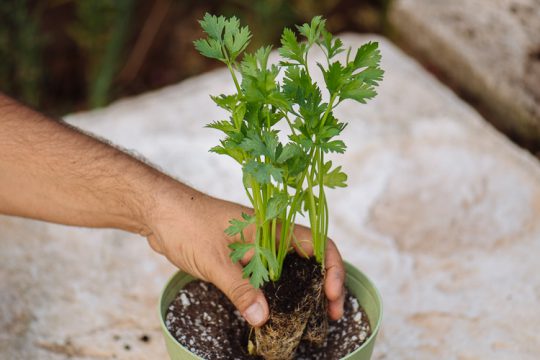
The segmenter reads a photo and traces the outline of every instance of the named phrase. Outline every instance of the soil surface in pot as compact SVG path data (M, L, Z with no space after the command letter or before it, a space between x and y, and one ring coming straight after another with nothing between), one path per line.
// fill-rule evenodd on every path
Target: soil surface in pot
M222 292L210 283L196 280L183 287L169 307L164 321L170 333L185 347L195 354L205 359L212 360L230 359L244 360L262 359L261 357L251 356L247 353L247 344L250 333L250 327ZM344 315L339 321L329 321L327 338L322 346L317 347L305 341L301 342L296 353L296 360L325 360L340 359L358 348L371 334L370 324L366 314L354 296L346 290ZM292 293L297 289L292 288L287 290L283 294Z

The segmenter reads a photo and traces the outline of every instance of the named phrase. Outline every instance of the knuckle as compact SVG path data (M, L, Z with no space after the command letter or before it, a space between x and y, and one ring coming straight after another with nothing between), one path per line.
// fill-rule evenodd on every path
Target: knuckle
M239 281L235 281L231 286L229 292L229 296L231 300L236 306L239 310L243 310L249 306L254 299L255 295L252 287L248 282L243 280Z

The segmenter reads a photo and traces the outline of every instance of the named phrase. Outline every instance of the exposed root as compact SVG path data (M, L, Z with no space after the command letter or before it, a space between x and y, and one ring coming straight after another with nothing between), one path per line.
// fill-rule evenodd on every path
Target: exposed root
M288 277L266 287L265 292L269 301L270 311L270 317L267 323L259 328L255 328L250 337L250 342L256 354L261 356L266 360L288 360L293 359L297 348L302 340L306 340L317 346L323 345L328 331L327 306L323 290L324 274L321 270L320 265L304 258L297 257L292 261L290 273L284 272Z

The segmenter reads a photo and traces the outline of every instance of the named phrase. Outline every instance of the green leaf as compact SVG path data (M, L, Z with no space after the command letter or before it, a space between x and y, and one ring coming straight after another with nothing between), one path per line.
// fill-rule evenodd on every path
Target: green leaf
M319 138L322 140L327 141L327 140L340 134L344 126L327 126L325 125L321 131L319 133ZM326 122L329 123L329 121Z
M211 148L210 151L221 155L227 155L231 157L237 161L237 162L242 163L244 159L244 155L242 151L235 142L229 139L219 141L221 142L221 146L216 146Z
M268 202L266 209L265 216L265 221L278 217L281 213L286 207L288 203L288 196L283 193L278 193L271 198Z
M263 141L256 132L249 132L240 145L240 148L250 153L254 157L267 156L267 149Z
M243 166L243 172L248 175L252 176L259 184L266 184L271 183L271 178L273 178L280 183L283 180L281 170L275 167L269 163L261 163L254 160L250 160Z
M251 224L255 223L257 217L248 215L249 214L242 213L242 216L243 220L235 219L231 219L229 222L230 226L225 230L225 233L230 236L233 236L242 232L245 228Z
M291 29L285 28L282 35L281 40L281 46L278 50L279 54L284 58L292 60L294 64L304 64L304 56L307 48L305 43L299 43L294 33Z
M224 120L221 121L217 121L210 123L205 126L206 128L210 128L222 131L226 133L233 132L237 131L233 124L231 124L231 122Z
M264 46L256 50L255 55L255 57L261 69L267 69L268 65L268 59L272 49L272 46L268 46L264 47Z
M332 170L332 171L325 174L323 178L323 181L324 185L330 188L342 187L346 187L347 186L346 182L348 177L345 173L341 171L341 166L337 166L337 167ZM329 161L330 165L331 167L331 161L330 163Z
M217 59L221 61L225 61L225 57L222 50L221 45L219 41L215 39L200 39L194 41L195 48L205 57Z
M275 131L262 131L262 139L257 133L253 131L249 131L247 136L244 139L240 145L242 149L248 152L255 157L264 156L272 161L275 160L277 148L279 141L277 135Z
M252 243L242 242L237 242L233 243L228 245L228 246L231 250L230 254L229 255L234 264L235 263L236 263L242 259L248 251L254 248L256 246Z
M275 131L263 131L263 137L266 149L266 155L270 160L274 161L276 157L276 152L277 146L279 142L277 134Z
M248 27L240 27L240 22L236 17L226 18L222 16L217 16L206 13L203 19L199 22L205 33L208 35L208 39L201 39L194 42L196 48L202 55L210 58L214 58L226 63L232 63L239 54L245 50L248 45L251 38L251 34Z
M378 68L374 68L370 67L357 74L355 77L360 80L370 85L378 85L378 82L382 80L384 72L382 69Z
M231 111L235 108L237 101L238 103L237 95L227 95L221 94L223 95L215 96L211 96L211 99L220 107L226 110Z
M334 38L332 34L325 30L321 31L323 39L320 43L326 50L328 60L331 60L335 56L340 53L344 51L343 45L342 41L338 38Z
M344 153L346 149L346 146L342 140L331 140L333 141L323 142L320 145L321 148L325 153L330 152L340 153Z
M323 19L322 16L316 16L312 18L312 19L310 24L306 23L301 26L297 26L297 28L302 35L307 39L310 46L320 39L321 33L325 28L326 20Z
M247 54L245 55L240 67L240 71L242 75L242 88L245 98L248 103L257 103L262 104L266 103L268 98L278 91L278 85L276 79L280 69L274 65L268 67L268 58L271 48L269 47L262 47L254 54Z
M285 162L294 157L298 156L302 151L300 147L297 144L293 143L287 143L283 148L283 149L279 155L278 154L277 162L281 164Z
M338 62L333 62L326 70L321 64L317 64L322 71L326 86L331 96L338 91L342 85L347 79L345 77L346 75L345 70L342 64Z
M363 82L361 80L357 80L344 85L340 92L340 99L352 99L357 101L361 103L366 103L366 100L370 99L375 97L377 93L376 92L373 86Z
M229 52L232 59L236 58L240 53L246 49L252 36L247 26L241 28L238 18L233 17L228 21L226 22L225 29L224 42L226 47Z
M217 16L206 13L203 19L199 22L203 30L207 33L210 38L216 39L220 39L224 30L226 21L225 17L221 16L217 17Z
M381 59L381 55L378 46L378 42L368 42L360 47L357 51L356 55L354 59L354 64L356 68L369 67L378 67Z
M252 285L256 288L261 287L265 282L269 280L269 275L268 271L262 262L260 250L256 246L256 250L254 255L246 266L244 267L243 272L244 278L249 278Z
M237 129L240 129L245 117L246 111L247 111L245 103L241 103L233 109L232 114L232 118Z
M297 104L299 108L298 111L302 117L306 126L307 126L311 129L316 127L322 115L326 109L326 107L322 102L322 97L321 92L318 86L309 76L306 71L298 66L291 66L286 70L282 88L284 96L293 104Z

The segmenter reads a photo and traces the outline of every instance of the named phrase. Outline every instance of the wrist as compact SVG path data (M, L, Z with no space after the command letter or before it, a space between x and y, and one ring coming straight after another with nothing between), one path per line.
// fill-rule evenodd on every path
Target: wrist
M174 179L166 175L159 173L156 179L150 185L151 188L147 190L148 197L144 200L144 207L141 212L142 218L141 228L148 233L152 233L157 234L162 226L174 222L179 224L193 222L194 218L199 216L200 209L205 207L203 203L207 201L208 196L194 189L189 187Z

